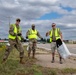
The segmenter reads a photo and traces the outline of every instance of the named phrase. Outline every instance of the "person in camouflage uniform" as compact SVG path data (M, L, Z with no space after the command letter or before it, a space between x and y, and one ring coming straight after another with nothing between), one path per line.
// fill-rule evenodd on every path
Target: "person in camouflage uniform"
M22 36L21 29L19 25L21 20L18 18L17 20L16 18L16 23L15 24L11 24L9 30L9 46L7 46L3 59L2 63L4 63L8 57L14 46L20 53L20 63L23 64L24 64L23 59L24 55L24 51L21 43L21 38L24 38Z
M28 57L30 57L31 51L33 51L32 58L35 58L35 53L37 45L37 37L41 38L42 41L44 39L40 36L39 32L35 29L35 24L32 24L31 29L29 29L26 33L26 39L29 39L29 46L28 53Z

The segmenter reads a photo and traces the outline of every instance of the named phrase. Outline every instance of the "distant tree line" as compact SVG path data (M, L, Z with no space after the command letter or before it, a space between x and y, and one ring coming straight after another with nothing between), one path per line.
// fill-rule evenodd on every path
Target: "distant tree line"
M42 41L40 40L37 41L40 42L46 43L46 42L50 43L50 39L45 39L45 37ZM28 42L28 39L23 39L20 41L24 42ZM0 37L0 40L8 41L8 39L7 38L1 39Z
M38 40L38 42L45 43L50 43L50 39L49 38L47 39L44 38L43 40ZM26 39L23 39L20 41L24 42L28 42L30 40ZM66 43L70 43L70 40L62 40ZM8 41L8 39L7 38L1 39L0 37L0 40ZM72 41L73 44L76 44L76 41Z

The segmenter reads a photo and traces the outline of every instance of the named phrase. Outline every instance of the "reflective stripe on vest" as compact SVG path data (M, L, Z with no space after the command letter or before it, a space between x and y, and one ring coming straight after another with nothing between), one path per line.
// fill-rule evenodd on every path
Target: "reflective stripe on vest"
M17 28L15 24L13 24L14 29L14 33L18 34L17 33ZM11 39L15 39L17 37L15 36L14 36L10 34L9 35L8 37ZM18 39L21 40L21 38L22 37L18 36ZM19 28L19 32L21 32L21 28Z
M55 30L55 34L56 40L60 38L59 30L61 29L57 28ZM53 30L51 30L50 33L50 42L52 42L52 40Z
M28 36L28 39L34 39L32 38L37 39L37 30L33 31L35 30L29 29L29 33L30 32Z

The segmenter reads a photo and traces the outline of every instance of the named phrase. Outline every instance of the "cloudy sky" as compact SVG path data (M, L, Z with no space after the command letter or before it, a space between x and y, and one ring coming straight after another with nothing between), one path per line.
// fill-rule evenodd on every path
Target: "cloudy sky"
M30 25L34 23L36 26L36 28L40 33L43 37L44 38L46 38L45 35L46 32L51 29L51 25L53 22L57 24L57 27L61 28L61 30L63 34L63 39L76 40L76 0L72 1L74 0L0 0L0 38L8 38L9 22L12 24L13 23L15 23L15 19L17 18L21 18L21 24L20 24L22 28L22 32L24 37L25 37L26 31L32 26Z

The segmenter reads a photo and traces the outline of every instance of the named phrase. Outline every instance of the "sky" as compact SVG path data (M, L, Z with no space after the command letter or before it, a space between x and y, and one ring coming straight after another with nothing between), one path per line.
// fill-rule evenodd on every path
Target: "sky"
M50 30L52 29L51 26L52 23L56 23L56 26L61 29L61 31L63 35L63 39L66 40L76 40L76 0L72 1L74 0L0 0L0 38L8 38L9 24L9 23L11 24L15 23L16 18L20 18L21 20L20 27L21 25L23 37L25 38L26 33L28 29L30 29L32 24L35 24L36 25L36 29L38 30L42 37L47 39L48 37L45 36L45 33Z

